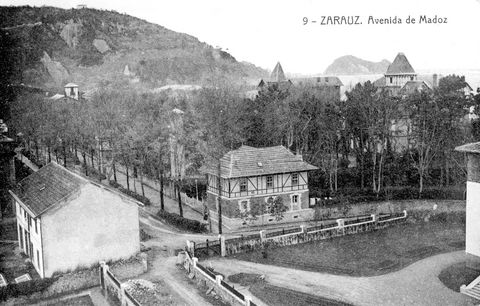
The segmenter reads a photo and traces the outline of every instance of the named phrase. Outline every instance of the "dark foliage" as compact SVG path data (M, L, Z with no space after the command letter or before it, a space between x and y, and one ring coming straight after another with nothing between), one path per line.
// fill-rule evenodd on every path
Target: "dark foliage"
M117 189L121 192L141 202L145 205L147 206L151 205L151 202L148 198L141 195L133 191L127 189L123 187L123 186L112 180L110 180L109 183L109 185Z
M55 280L55 278L47 278L43 279L35 279L30 281L19 283L20 284L15 283L11 283L4 287L0 287L0 301L4 301L10 298L13 298L24 295L29 295L38 292L42 292L52 284Z
M173 213L170 213L163 210L160 210L157 214L158 218L165 221L170 224L185 230L198 233L206 232L206 226L198 221L185 218L182 217L177 214Z

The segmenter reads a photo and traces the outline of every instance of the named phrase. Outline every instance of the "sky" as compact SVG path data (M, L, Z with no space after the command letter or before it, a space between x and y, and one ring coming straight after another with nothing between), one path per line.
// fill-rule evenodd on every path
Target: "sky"
M353 55L370 61L393 60L398 52L404 52L416 71L480 69L480 40L477 33L480 28L480 0L447 1L443 0L403 0L399 1L383 0L327 0L205 0L161 0L155 1L139 0L133 1L116 0L0 0L0 5L12 5L51 6L71 8L83 3L92 8L113 10L147 20L175 31L189 34L215 47L219 47L232 54L238 61L246 61L271 71L278 60L288 73L310 74L322 73L333 60L344 55ZM359 16L359 25L321 25L322 16ZM368 24L370 15L372 19L393 18L401 19L402 24ZM423 15L432 19L436 16L447 23L418 23ZM416 19L415 24L405 22L409 16ZM304 18L309 19L305 25Z

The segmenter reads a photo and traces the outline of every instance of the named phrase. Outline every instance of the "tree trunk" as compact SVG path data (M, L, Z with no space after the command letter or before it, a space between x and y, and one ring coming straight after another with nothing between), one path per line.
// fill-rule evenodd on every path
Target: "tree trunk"
M64 167L67 168L67 158L66 147L64 143L62 145L63 155Z
M86 154L83 150L82 153L81 152L83 159L83 160L85 171L85 175L88 176L88 167L86 158Z
M114 180L117 184L116 166L115 161L112 161L112 165L114 178Z
M129 177L128 165L126 163L125 166L126 174L127 190L130 190Z
M54 151L57 164L59 163L58 153L58 149L56 148Z
M221 195L222 191L221 180L220 174L221 176L221 168L220 159L218 159L217 167L217 171L218 197L218 228L219 234L222 234L222 204Z
M164 183L163 170L160 170L160 175L159 173L160 179L160 198L161 210L164 210Z
M177 192L179 208L179 213L182 218L183 216L183 210L181 196L181 181L179 178L177 185Z
M142 196L145 196L143 181L143 172L141 168L140 173L140 181L142 193Z
M51 160L51 150L50 146L47 146L48 150L48 161L50 164Z
M95 166L94 168L94 149L91 149L90 152L91 162L91 166L94 171Z

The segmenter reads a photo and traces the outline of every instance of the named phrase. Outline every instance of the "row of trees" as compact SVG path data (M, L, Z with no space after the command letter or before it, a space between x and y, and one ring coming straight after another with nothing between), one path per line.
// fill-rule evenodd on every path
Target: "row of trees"
M421 192L425 184L452 185L464 170L462 156L453 151L455 146L475 139L478 124L463 120L469 111L469 107L479 103L478 95L473 99L466 98L462 90L465 86L465 78L453 75L441 79L438 87L433 90L394 96L378 89L369 82L358 84L346 94L347 100L341 101L331 92L312 87L269 88L261 91L255 100L245 99L240 90L224 84L209 87L189 95L174 97L164 94L139 93L122 87L101 89L89 100L50 100L41 95L28 94L20 96L11 107L13 126L24 134L29 143L34 143L36 152L41 146L66 158L69 151L82 153L84 161L98 149L99 139L108 143L112 154L109 178L115 178L116 165L122 164L127 171L134 171L141 179L146 175L157 178L169 177L169 137L171 133L172 109L178 108L183 111L183 131L177 140L185 149L187 173L197 173L200 166L206 163L215 163L223 154L244 144L255 146L284 145L321 169L312 179L314 188L336 191L344 187L368 188L379 194L385 187L416 184Z

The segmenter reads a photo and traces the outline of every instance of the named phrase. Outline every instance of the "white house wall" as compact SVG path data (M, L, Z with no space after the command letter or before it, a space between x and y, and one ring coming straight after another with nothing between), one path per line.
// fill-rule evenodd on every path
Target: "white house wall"
M480 222L477 220L480 220L480 183L469 181L467 181L467 189L466 212L466 252L473 255L480 256Z
M17 220L17 231L20 250L21 249L26 255L27 251L24 246L26 242L25 231L26 229L30 234L30 241L32 244L32 256L31 260L34 267L41 277L43 277L43 259L41 231L41 218L32 218L30 228L28 225L28 217L25 220L25 212L28 216L32 217L32 216L19 202L15 201L16 212ZM37 228L35 228L35 219L37 223ZM20 227L23 233L19 232Z
M55 271L66 271L95 264L102 260L106 261L127 258L139 252L140 245L139 234L138 207L132 203L127 203L118 195L104 189L89 184L82 188L80 195L63 207L47 212L42 216L43 222L42 226L43 238L45 276L49 278Z

